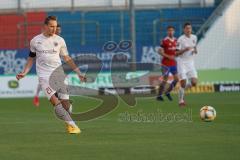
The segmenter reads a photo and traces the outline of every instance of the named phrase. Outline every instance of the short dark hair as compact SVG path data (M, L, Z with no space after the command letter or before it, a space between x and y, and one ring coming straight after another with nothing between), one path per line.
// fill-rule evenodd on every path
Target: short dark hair
M167 25L167 30L170 29L175 29L175 27L170 25L168 27Z
M48 21L54 20L52 21L57 21L57 17L55 16L49 16L45 19L44 24L46 25L50 22Z
M56 26L61 28L61 25L60 24L56 24L58 25Z
M187 26L191 26L191 23L190 22L186 22L183 27L184 28Z

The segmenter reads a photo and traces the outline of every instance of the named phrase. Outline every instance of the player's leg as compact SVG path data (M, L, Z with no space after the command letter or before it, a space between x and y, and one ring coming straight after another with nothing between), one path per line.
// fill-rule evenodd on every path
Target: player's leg
M189 62L191 63L185 63L182 67L182 71L183 71L185 72L181 72L180 76L181 80L180 82L179 97L179 105L181 106L185 106L184 95L184 90L193 86L196 86L197 84L197 72L196 70L193 62ZM187 83L186 79L190 79L191 81L191 83Z
M189 80L186 86L186 88L196 87L197 85L198 77L197 72L193 63L189 63L188 65L188 69L189 69L187 73L187 77Z
M159 87L158 93L157 100L161 101L165 101L164 100L162 95L165 89L165 86L167 82L169 73L169 69L167 67L163 67L162 71L163 75L163 79Z
M61 103L66 110L67 110L70 115L72 114L72 105L69 100L70 99L60 99Z
M186 81L186 79L184 79L180 80L179 97L179 106L181 107L185 106L184 96L185 96Z
M62 86L61 86L60 90L63 91L56 94L57 96L58 94L58 97L63 107L68 113L71 117L72 111L72 104L70 102L68 93L67 88L68 87ZM66 123L66 128L69 133L72 133L77 131L78 133L78 130L80 134L80 129L76 126L74 126L70 124Z
M68 112L71 116L72 112L72 101L69 100L69 93L67 87L68 83L69 82L65 81L66 86L61 86L60 90L63 92L60 92L57 94L59 99L60 99L61 102L63 106Z
M186 69L187 71L185 64L181 63L178 63L178 73L180 74L178 74L180 82L179 93L179 106L181 107L185 106L184 96L185 94L186 82L187 78Z
M75 123L72 119L71 116L68 111L64 108L62 103L55 95L55 94L51 96L50 101L54 106L55 113L58 118L62 120L66 123L66 128L68 132L68 133L73 134L77 134L81 132L77 125Z
M194 66L193 66L191 71L189 73L189 77L191 80L191 85L192 87L196 87L197 86L198 78L197 72Z
M80 133L80 129L78 127L72 119L70 115L66 109L63 106L61 102L57 96L55 95L56 91L53 90L49 85L48 78L40 78L39 81L41 85L42 89L49 100L54 107L54 110L57 117L65 122L68 126L68 133L74 133L72 134L79 133Z
M170 69L170 71L172 74L174 79L173 80L166 91L166 93L165 93L168 99L171 101L173 100L170 94L170 93L175 87L178 82L179 78L178 79L177 68L176 66L172 66Z
M67 112L68 110L68 112L71 116L72 112L72 105L69 99L69 95L59 93L55 93L55 96L58 98L65 109Z
M193 77L192 78L188 76L189 77L186 83L185 91L187 89L188 89L192 87L196 87L197 85L197 78Z
M41 90L41 86L42 85L38 84L37 89L35 95L35 96L39 97L39 94Z
M77 125L75 123L72 119L70 115L63 106L60 100L53 94L50 99L50 102L53 104L56 116L60 119L64 121L66 124L68 133L75 134L79 133L81 132Z
M158 93L157 100L162 101L164 101L163 96L162 96L165 89L166 83L167 85L168 76L163 76L163 79L159 87Z
M192 88L190 87L195 87L197 84L197 78L194 77L190 78L191 80L190 84L189 82L188 84L186 79L180 80L179 96L179 106L182 107L186 105L184 98L185 93L185 89Z
M39 100L39 94L41 90L41 86L42 85L38 84L36 92L33 100L33 104L37 107L38 107L40 103Z
M191 83L192 87L196 87L197 85L197 83L198 79L194 77L191 78Z

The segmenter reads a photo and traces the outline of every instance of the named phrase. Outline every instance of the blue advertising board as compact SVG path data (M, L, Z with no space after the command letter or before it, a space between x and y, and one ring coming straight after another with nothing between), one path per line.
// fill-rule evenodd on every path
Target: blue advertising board
M101 61L102 65L102 71L110 71L111 67L111 65L112 57L117 54L125 54L129 62L131 61L131 53L129 49L127 50L121 50L117 48L111 51L107 51L103 47L91 46L82 46L74 49L73 48L69 48L69 53L72 58L79 57L77 56L84 55L94 55L98 57ZM22 49L10 50L6 49L8 50L0 50L0 75L5 75L14 74L18 73L22 71L26 63L28 56L29 53L29 49ZM159 47L147 46L142 46L138 45L136 49L136 60L137 62L148 63L160 63L160 57L157 52L158 48ZM113 62L117 64L117 67L122 68L125 64L122 62L126 61L119 58L117 62ZM35 65L31 68L30 74L35 74L36 72Z

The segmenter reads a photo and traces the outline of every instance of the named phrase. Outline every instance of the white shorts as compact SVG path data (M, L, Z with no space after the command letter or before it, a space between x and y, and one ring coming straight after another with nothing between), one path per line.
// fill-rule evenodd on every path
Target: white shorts
M195 68L194 62L193 61L189 62L186 62L178 61L177 66L179 78L181 80L193 78L197 78L198 77L197 72Z
M48 99L49 101L51 97L56 93L57 93L59 99L69 99L69 95L68 94L64 94L57 91L53 89L52 90L52 86L51 88L49 82L49 77L39 77L39 83L41 86L41 87ZM62 87L61 90L63 89ZM66 93L68 92L63 92ZM66 89L65 87L64 89Z

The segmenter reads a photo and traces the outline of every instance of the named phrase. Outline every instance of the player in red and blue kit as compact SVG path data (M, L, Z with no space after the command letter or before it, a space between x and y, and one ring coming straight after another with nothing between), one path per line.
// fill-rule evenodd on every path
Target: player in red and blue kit
M159 93L157 97L157 100L162 101L164 101L163 96L162 97L164 90L165 92L165 94L170 101L172 101L172 97L171 97L170 93L172 90L176 85L178 81L177 68L176 59L175 61L177 43L177 39L174 37L175 29L173 26L168 26L167 29L167 35L161 42L161 46L159 50L159 54L163 57L162 60L162 64L163 80L159 87ZM165 86L166 86L169 75L170 72L173 75L174 79L170 85L165 91Z

